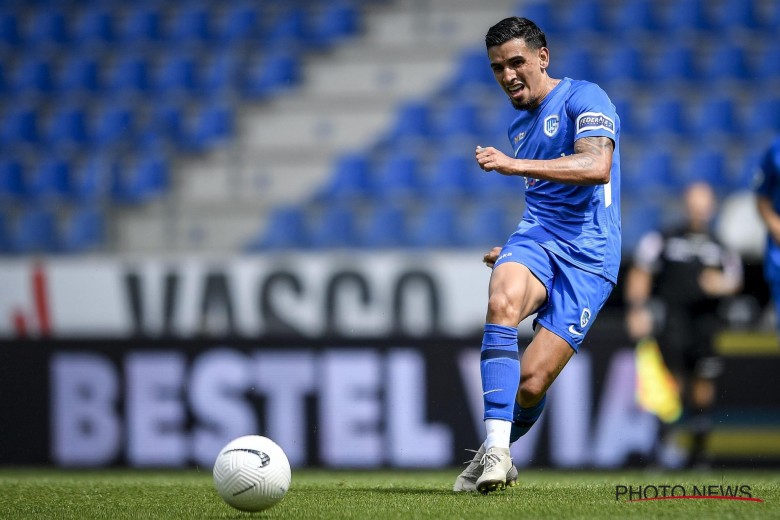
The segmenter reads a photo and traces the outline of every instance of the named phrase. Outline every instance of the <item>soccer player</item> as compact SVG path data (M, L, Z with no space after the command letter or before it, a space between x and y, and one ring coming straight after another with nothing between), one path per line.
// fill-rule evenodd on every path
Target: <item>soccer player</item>
M453 490L488 493L514 483L518 475L510 456L509 445L529 430L544 409L546 391L581 344L616 282L621 250L620 211L619 120L607 95L596 84L568 78L556 79L548 75L550 56L544 32L534 23L526 18L510 17L491 27L485 38L490 67L497 82L519 113L507 132L515 154L513 158L492 147L476 147L475 159L485 173L524 176L526 209L517 228L502 248L493 248L483 259L492 270L481 354L481 368L486 439L467 468L457 478ZM516 330L521 320L536 312L534 336L520 360Z
M712 428L711 412L715 399L715 380L722 370L721 364L713 350L713 339L719 325L717 308L722 298L736 293L741 289L743 277L742 261L738 254L727 249L709 230L716 210L716 198L710 184L695 181L684 192L685 223L664 233L653 231L643 236L638 243L633 264L626 277L625 298L628 305L627 322L629 334L636 340L651 335L653 322L660 322L657 339L664 361L676 378L682 395L683 408L687 413L692 439L685 464L690 467L707 465L705 449L706 440ZM653 319L648 304L654 292L662 308L661 319ZM662 428L662 440L666 432Z
M776 326L780 331L780 137L773 142L764 155L760 165L760 172L756 190L758 211L768 230L764 261L764 274L769 287L775 309L775 318Z

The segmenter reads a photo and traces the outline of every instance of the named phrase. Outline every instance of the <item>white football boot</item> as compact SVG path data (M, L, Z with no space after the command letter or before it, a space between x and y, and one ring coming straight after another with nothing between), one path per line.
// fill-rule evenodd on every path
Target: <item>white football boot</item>
M484 443L475 453L474 457L456 479L453 487L453 491L458 492L473 492L477 491L477 479L482 475L484 468L482 460L485 455ZM512 463L510 458L510 467L505 476L505 486L510 487L515 485L518 477L518 471Z
M483 472L476 482L477 491L483 494L498 490L503 490L506 486L507 477L509 473L514 467L511 458L509 448L504 448L494 447L487 450L483 456L481 461L484 468Z

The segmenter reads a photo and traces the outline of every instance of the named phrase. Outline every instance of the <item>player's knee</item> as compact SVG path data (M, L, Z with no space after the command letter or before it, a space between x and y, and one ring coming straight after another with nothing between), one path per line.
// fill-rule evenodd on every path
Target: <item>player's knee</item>
M546 382L543 377L532 376L530 377L524 378L520 385L519 392L520 404L525 407L535 406L542 398L544 396L549 385Z
M488 321L493 323L512 324L517 324L520 320L519 312L516 304L505 292L498 292L491 295L488 302Z

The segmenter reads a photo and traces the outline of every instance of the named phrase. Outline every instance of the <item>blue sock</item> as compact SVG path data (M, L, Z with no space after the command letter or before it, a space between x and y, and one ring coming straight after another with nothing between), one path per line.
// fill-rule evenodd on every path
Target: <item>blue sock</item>
M514 442L527 433L539 418L544 408L546 401L546 393L539 402L534 407L524 408L517 403L514 404L513 422L510 435L510 443Z
M485 324L481 353L481 370L484 406L484 419L499 419L509 421L513 421L513 408L520 379L520 366L517 341L517 332L516 328L494 324Z

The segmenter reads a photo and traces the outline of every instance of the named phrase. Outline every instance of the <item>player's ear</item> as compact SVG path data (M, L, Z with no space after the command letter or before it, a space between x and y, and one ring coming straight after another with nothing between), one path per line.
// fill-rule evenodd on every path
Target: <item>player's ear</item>
M539 52L539 56L540 68L545 71L549 65L549 49L545 47L541 47L538 52Z

